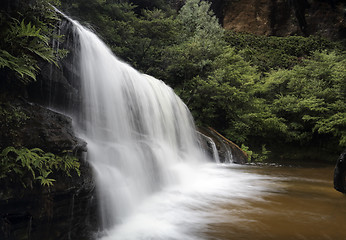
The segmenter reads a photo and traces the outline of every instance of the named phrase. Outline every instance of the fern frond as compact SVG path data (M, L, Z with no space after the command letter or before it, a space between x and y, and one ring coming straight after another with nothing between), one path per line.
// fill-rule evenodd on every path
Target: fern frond
M41 29L39 27L37 30L36 26L31 24L31 22L30 22L27 24L24 23L24 20L22 20L20 24L21 25L13 26L11 28L17 32L17 37L30 37L37 38L44 42L47 46L49 40L47 37L41 34L40 33Z
M40 176L34 179L39 180L40 180L41 184L41 185L49 187L49 186L53 186L53 182L57 180L53 179L50 179L42 177L44 176Z
M23 175L24 173L25 172L21 169L17 167L13 167L13 169L12 169L16 174Z
M52 171L41 170L43 171L41 172L43 177L43 178L47 178L50 173L52 173Z
M2 68L6 67L13 71L14 71L21 77L21 81L24 83L30 82L26 79L28 77L36 81L36 73L38 69L38 67L34 64L37 64L35 60L29 58L28 56L16 57L12 55L8 52L4 50L0 50L0 68ZM33 64L28 64L28 62L30 62Z
M80 178L81 174L79 167L77 168L75 168L75 170L78 176L79 176Z
M67 153L70 151L64 151L65 155L61 157L56 155L52 153L46 153L42 150L38 148L29 149L24 147L19 149L12 147L6 147L0 154L0 179L9 178L9 181L18 181L22 183L25 188L26 186L22 180L23 178L28 179L39 180L41 183L41 185L48 186L52 186L55 180L48 177L52 172L56 170L61 172L71 177L70 171L75 170L79 177L81 173L79 169L80 164L77 158L72 156ZM17 176L20 178L18 180L13 176ZM28 176L29 172L32 177Z
M33 148L29 150L32 152L41 153L45 153L44 152L42 149L38 148Z
M24 47L26 49L35 54L44 60L50 63L55 63L53 64L57 65L55 58L54 52L52 48L46 47L41 44L36 40L32 40L28 45Z
M17 149L15 149L15 148L11 146L6 148L0 153L0 157L3 157L8 156L9 153L12 152L16 154L17 154Z

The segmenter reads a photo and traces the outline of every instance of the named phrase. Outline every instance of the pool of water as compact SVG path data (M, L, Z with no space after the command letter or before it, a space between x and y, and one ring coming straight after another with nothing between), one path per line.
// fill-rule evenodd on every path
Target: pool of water
M288 166L254 166L206 164L202 166L194 167L182 165L177 171L182 179L181 184L164 189L151 197L136 209L136 213L112 229L101 234L103 240L125 239L156 240L194 240L211 239L228 240L254 239L259 240L278 239L282 240L295 239L330 239L337 240L346 239L346 196L333 189L333 166L304 167Z
M241 167L236 169L229 167L231 171L240 171L246 174L253 174L262 176L261 182L270 186L257 193L261 198L248 198L245 200L246 204L229 203L217 205L224 212L222 221L215 223L210 223L206 229L206 239L296 239L334 239L346 239L346 196L338 192L333 189L333 166L316 167L268 166L262 167ZM250 181L248 187L252 185Z

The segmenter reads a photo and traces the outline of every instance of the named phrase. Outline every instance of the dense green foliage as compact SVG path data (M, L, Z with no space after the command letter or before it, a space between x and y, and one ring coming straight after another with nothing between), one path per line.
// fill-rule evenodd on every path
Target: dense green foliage
M253 152L252 157L259 159L272 152L273 156L298 158L305 157L315 158L334 157L346 144L346 112L345 107L346 77L345 48L339 44L316 36L304 37L299 36L281 37L257 36L226 31L220 26L207 1L189 0L178 12L170 8L166 1L102 0L61 0L63 11L92 27L110 47L115 54L141 71L161 79L174 88L177 93L187 104L199 125L208 125L216 129L235 142ZM34 75L37 71L37 57L53 63L52 55L44 57L43 53L47 53L47 37L52 38L51 23L54 19L38 17L43 15L48 16L46 10L38 13L31 14L31 18L19 16L1 21L1 29L10 29L11 25L15 26L12 36L16 45L12 48L7 41L0 47L16 57L24 56L21 61L27 60L26 55L30 56L29 65L6 58L2 55L2 68L10 69L21 77L34 79ZM36 44L42 44L37 53L33 49L24 51L22 45L29 44L31 39L36 39ZM47 1L34 1L47 10ZM26 72L15 67L25 67ZM30 18L40 19L41 24ZM18 49L22 55L14 54ZM291 154L287 151L294 153L301 152L304 154ZM7 16L2 13L2 19ZM10 61L17 63L9 65Z
M60 53L54 50L49 43L54 39L60 38L54 32L58 19L56 13L49 3L57 4L57 1L43 0L35 0L28 4L26 1L18 3L8 1L8 6L0 11L0 71L1 81L12 80L18 79L21 83L25 84L36 80L36 76L39 71L39 61L45 61L56 64L59 59Z
M247 61L251 62L255 66L262 72L267 72L273 69L287 68L291 68L297 64L300 64L304 58L311 56L315 51L330 50L334 50L336 49L340 51L344 48L340 45L317 36L304 37L300 36L279 37L273 36L259 36L242 33L236 33L232 31L228 31L225 35L225 39L230 46L234 47L239 54Z
M311 58L303 61L301 65L297 65L290 70L282 69L273 72L259 84L256 90L266 101L271 110L283 123L281 132L285 134L287 140L291 141L295 140L305 144L311 141L316 133L319 135L326 134L332 134L338 139L340 146L346 146L346 107L345 103L346 99L346 59L341 55L336 55L335 52L328 53L324 52L315 52ZM275 96L270 94L275 92Z
M141 11L134 5L130 2L126 1L96 0L76 0L72 1L62 0L62 6L64 10L73 16L77 16L83 20L86 25L91 25L96 32L101 34L101 38L107 43L117 56L139 69L145 70L149 74L155 72L162 72L161 66L162 60L163 49L167 46L172 44L175 40L175 28L176 24L171 15L171 11L164 11L159 9L145 10ZM135 13L139 10L140 14Z
M0 182L4 181L7 183L15 183L19 182L22 183L24 187L32 187L32 184L37 181L44 186L52 186L55 179L48 177L54 172L61 171L68 176L71 176L71 171L74 170L80 176L79 166L80 166L78 159L66 153L61 157L51 153L47 153L38 148L31 149L23 148L6 147L0 154Z

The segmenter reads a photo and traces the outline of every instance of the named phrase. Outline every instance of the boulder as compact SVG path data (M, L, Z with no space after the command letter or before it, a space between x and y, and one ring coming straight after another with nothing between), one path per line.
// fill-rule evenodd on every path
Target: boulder
M346 148L344 151L339 157L336 164L334 172L334 188L338 191L344 193L346 193L346 178L345 180L346 174Z

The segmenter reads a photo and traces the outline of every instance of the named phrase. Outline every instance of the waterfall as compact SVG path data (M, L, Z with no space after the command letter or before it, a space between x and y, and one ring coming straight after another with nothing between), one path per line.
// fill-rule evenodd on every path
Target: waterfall
M216 163L220 163L220 157L217 149L216 144L212 138L207 136L204 134L200 132L199 133L200 137L206 141L207 145L206 147L205 145L206 150L204 150L208 152L208 148L211 148L211 152L213 159Z
M207 138L209 138L209 142L212 148L213 155L213 159L214 159L216 163L220 163L220 160L218 152L216 146L215 142L209 137Z
M262 177L251 174L243 174L236 165L215 164L200 147L200 138L197 134L191 114L184 103L177 97L172 89L159 80L139 72L117 58L95 34L60 12L72 24L67 24L69 49L73 54L69 55L65 68L69 70L65 80L73 86L73 91L67 93L69 109L62 110L72 117L76 134L88 143L87 161L92 165L97 186L100 215L100 231L89 237L101 240L195 240L210 239L206 234L206 229L218 222L222 223L225 216L230 214L229 210L222 208L230 202L243 205L245 199L259 198L259 193L267 189L260 184ZM220 157L217 155L215 142L208 140L216 163ZM63 94L64 87L61 87L58 95Z
M207 160L198 145L194 123L188 108L177 96L172 89L159 80L139 72L115 57L107 46L93 33L75 21L71 20L80 45L79 56L82 96L82 108L76 128L78 134L88 142L88 161L92 164L96 176L99 195L103 228L107 229L121 223L132 214L145 199L164 188L175 185L182 181L180 166L185 164L192 165L197 165Z
M226 152L225 157L225 162L232 163L234 162L234 160L231 148L226 144L225 145Z

